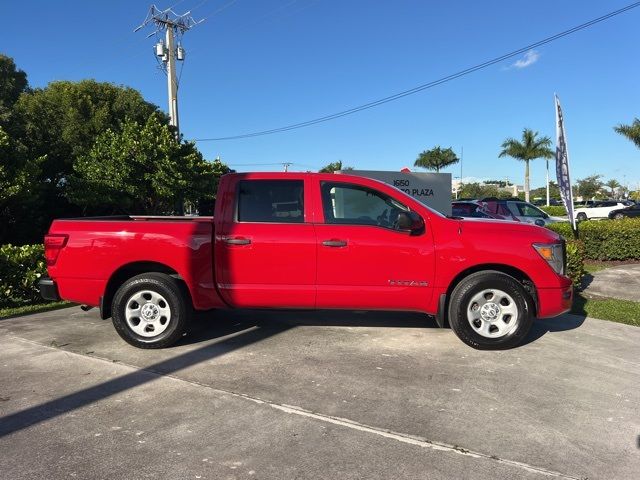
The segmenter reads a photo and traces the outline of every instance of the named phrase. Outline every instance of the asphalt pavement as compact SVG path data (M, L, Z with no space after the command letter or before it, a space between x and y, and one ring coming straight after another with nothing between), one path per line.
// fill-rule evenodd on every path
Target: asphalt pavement
M462 344L449 329L436 329L434 321L417 314L346 312L217 312L200 315L191 334L173 349L146 351L127 346L116 334L110 323L76 307L24 317L0 320L0 477L10 479L129 479L519 479L548 478L571 479L632 479L640 472L640 328L568 315L552 320L538 321L525 345L508 351L476 351Z
M640 264L626 264L604 269L587 276L585 280L585 292L591 295L635 301L640 301Z

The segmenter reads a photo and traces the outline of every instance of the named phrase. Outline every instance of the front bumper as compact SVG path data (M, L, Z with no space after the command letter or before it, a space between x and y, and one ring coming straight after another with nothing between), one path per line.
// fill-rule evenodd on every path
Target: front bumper
M61 300L59 295L57 286L54 280L48 277L43 277L39 280L38 285L41 297L46 300L53 301L57 301Z
M548 318L557 316L567 312L572 308L574 294L573 287L569 281L569 284L559 288L544 288L538 289L538 318Z

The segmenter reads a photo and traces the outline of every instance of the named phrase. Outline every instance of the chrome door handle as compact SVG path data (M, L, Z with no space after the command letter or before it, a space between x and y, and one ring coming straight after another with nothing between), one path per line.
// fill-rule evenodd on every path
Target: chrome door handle
M343 247L347 246L347 242L343 240L326 240L322 242L323 247L324 246L331 247Z
M230 237L226 237L225 239L224 237L224 242L229 245L246 245L251 244L251 240L246 238L242 238L234 237L236 238Z

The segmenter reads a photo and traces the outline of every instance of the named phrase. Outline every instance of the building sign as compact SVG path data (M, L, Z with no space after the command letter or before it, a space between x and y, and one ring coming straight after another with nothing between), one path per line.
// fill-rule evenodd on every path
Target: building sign
M378 180L391 185L401 190L427 206L445 215L451 215L451 195L452 179L450 173L429 173L407 172L377 171L354 170L352 171L345 171L341 173L357 175Z

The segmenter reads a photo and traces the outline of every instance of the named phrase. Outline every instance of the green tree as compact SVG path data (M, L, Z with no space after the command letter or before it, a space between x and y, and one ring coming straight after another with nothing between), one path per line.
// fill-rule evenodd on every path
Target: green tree
M13 106L23 92L27 91L28 87L27 76L24 71L17 69L13 59L4 55L0 54L0 126L7 128L11 122Z
M599 193L604 184L600 181L601 175L593 175L585 178L577 180L576 185L576 189L579 195L580 196L585 199L592 199L596 197Z
M550 180L549 185L550 198L560 200L561 196L558 184ZM538 197L546 199L546 187L540 187L530 191L530 197L534 198Z
M507 198L512 196L509 192L500 189L494 185L489 185L482 183L477 183L473 182L463 184L458 194L458 198L475 199L479 199L487 197Z
M88 152L92 147L98 135L109 129L116 131L120 129L120 125L127 119L144 123L150 114L158 111L158 107L144 100L136 90L107 83L102 83L91 80L84 80L79 82L61 81L52 82L46 87L21 96L15 106L16 114L19 116L25 143L34 158L46 154L48 158L43 166L44 180L63 188L65 177L72 172L74 161Z
M339 161L330 163L319 170L319 173L332 173L336 171L347 170L353 170L353 167L343 167L342 161L340 159Z
M614 198L616 197L616 190L618 189L622 186L618 181L614 179L609 179L604 185L610 188L611 197Z
M459 162L459 159L451 148L442 149L439 145L429 150L426 150L420 153L414 163L414 166L421 167L430 170L434 170L438 173L441 169Z
M551 141L549 137L545 137L537 138L539 133L525 127L522 134L522 142L513 138L508 138L503 142L501 151L498 157L503 157L508 156L525 162L525 180L524 184L526 201L530 201L530 182L529 165L530 161L539 158L554 158L554 152L550 149Z
M39 175L34 183L37 187L37 201L28 215L21 215L25 234L15 237L15 243L35 243L41 240L52 219L80 215L82 210L68 201L67 189L69 185L69 177L74 170L74 163L87 154L100 134L108 130L119 131L126 118L144 123L150 114L158 111L156 106L144 100L139 92L129 88L88 80L78 82L60 81L50 83L47 87L23 92L13 106L13 118L11 135L24 145L26 158L41 159ZM87 210L87 213L100 213L100 210Z
M633 122L629 125L621 124L613 128L618 133L626 137L630 140L640 149L640 119L635 118Z
M28 157L25 147L18 141L11 138L0 126L0 244L13 243L23 243L24 239L30 238L32 227L29 222L39 219L38 178L43 158L32 159Z
M158 113L152 113L143 124L133 120L126 120L119 131L109 129L98 136L93 147L74 164L74 175L70 176L67 194L70 200L85 209L99 208L103 210L120 211L139 214L175 214L181 201L195 204L203 198L213 198L217 176L228 171L227 167L219 161L212 163L205 161L193 143L176 141L173 131Z

